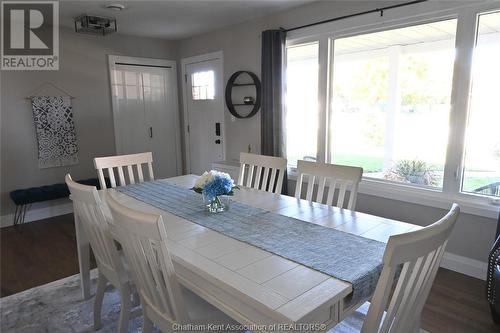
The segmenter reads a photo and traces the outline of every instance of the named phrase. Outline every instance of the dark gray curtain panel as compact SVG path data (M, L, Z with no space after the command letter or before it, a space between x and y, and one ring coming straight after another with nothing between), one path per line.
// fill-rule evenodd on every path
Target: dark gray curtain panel
M285 30L267 30L262 33L261 79L262 83L261 129L261 152L263 155L284 157L286 152L285 130L284 95L284 65L286 34ZM282 193L287 194L287 176L285 172Z

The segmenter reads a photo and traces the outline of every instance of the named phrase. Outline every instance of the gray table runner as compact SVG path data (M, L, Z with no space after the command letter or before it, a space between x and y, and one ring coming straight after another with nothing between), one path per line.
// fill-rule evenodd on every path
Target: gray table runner
M152 181L115 188L119 191L134 198L180 217L257 247L331 276L351 283L354 291L348 304L354 304L372 295L376 286L382 267L382 259L386 243L384 243L274 213L239 202L231 201L230 209L226 212L215 214L210 214L205 211L201 195L185 188L162 181Z

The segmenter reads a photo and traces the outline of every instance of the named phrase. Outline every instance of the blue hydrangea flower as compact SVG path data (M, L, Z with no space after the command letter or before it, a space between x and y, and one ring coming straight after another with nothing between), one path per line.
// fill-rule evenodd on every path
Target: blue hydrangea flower
M217 196L229 194L233 189L234 183L231 178L223 177L217 174L213 179L213 180L207 183L204 187L202 193L208 201L214 201Z

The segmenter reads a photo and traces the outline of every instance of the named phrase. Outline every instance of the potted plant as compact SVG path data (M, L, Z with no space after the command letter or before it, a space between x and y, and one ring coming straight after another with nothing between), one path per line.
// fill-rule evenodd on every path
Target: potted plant
M424 185L436 185L436 178L428 164L426 162L414 159L416 160L400 160L395 164L393 168L386 173L385 178L389 180L399 181L404 182L415 184Z

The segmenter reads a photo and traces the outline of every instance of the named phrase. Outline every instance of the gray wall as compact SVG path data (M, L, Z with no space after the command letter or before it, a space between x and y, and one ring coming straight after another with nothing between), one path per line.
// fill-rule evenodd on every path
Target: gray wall
M63 182L65 173L70 172L75 179L96 177L92 163L92 157L114 154L115 149L107 58L108 54L149 57L156 58L176 59L175 48L172 42L156 39L123 36L118 34L105 37L77 34L70 30L61 29L60 48L60 71L1 71L1 215L13 213L13 205L8 197L8 192L15 189ZM79 147L79 164L75 166L39 169L37 162L37 148L30 102L24 98L44 82L51 82L76 97L73 101L73 109Z
M232 73L238 70L250 70L260 75L260 56L261 48L260 33L264 30L282 27L287 28L315 21L387 5L388 2L362 1L335 1L314 3L256 20L177 42L178 59L221 50L224 52L224 74L226 82ZM496 220L466 214L462 214L453 233L447 250L455 254L486 262L488 253L493 240L496 226ZM427 225L437 220L445 214L445 210L360 194L358 200L357 209L364 212L420 225ZM250 119L232 121L227 108L225 113L227 141L227 159L237 159L241 151L245 151L250 143L254 152L260 152L260 113ZM292 181L289 188L293 191L296 186Z
M495 220L468 214L462 213L459 218L450 238L446 251L462 256L478 260L483 262L487 262L487 258L494 239L496 224ZM442 209L393 200L362 194L358 195L357 210L368 213L393 219L424 226L433 223L445 215L446 211Z

